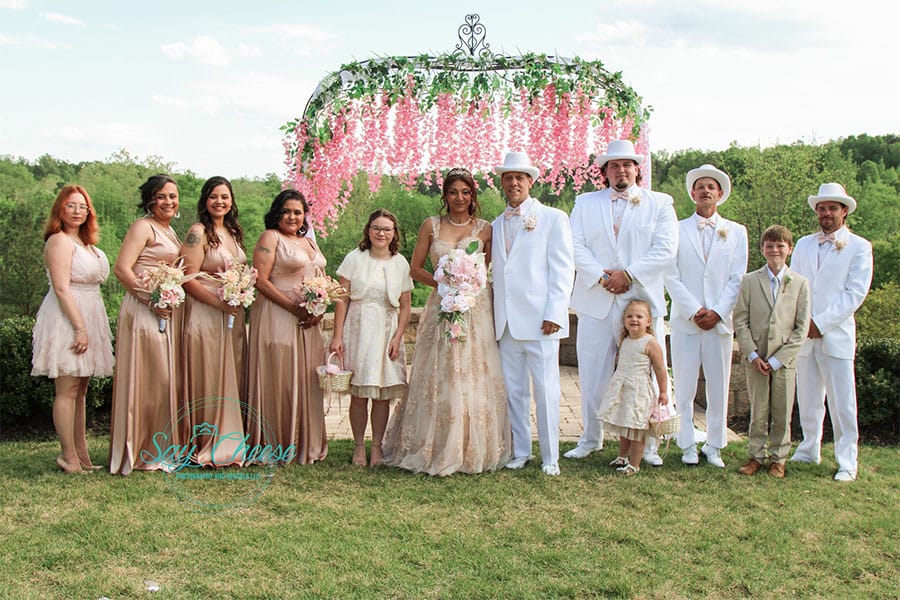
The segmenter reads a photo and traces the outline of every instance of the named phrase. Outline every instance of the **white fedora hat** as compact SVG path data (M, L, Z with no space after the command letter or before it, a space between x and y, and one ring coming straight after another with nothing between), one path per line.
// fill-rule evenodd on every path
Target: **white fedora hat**
M629 159L634 161L640 166L644 160L644 155L636 154L634 146L632 142L628 140L614 140L609 143L606 154L599 155L596 160L599 167L603 167L609 160Z
M521 172L530 175L533 179L537 179L539 175L539 170L533 166L527 154L523 152L508 152L505 157L503 165L494 168L495 173L502 176L506 172Z
M725 202L729 196L731 191L731 183L728 175L711 164L705 164L700 167L690 170L686 176L686 185L689 197L696 181L702 178L711 178L718 182L722 191L722 196L717 202L717 206Z
M822 201L834 201L844 205L848 208L848 214L853 213L857 207L857 203L855 199L847 194L844 187L841 184L832 182L833 183L825 183L820 185L817 195L808 197L808 202L810 207L815 210L818 203Z

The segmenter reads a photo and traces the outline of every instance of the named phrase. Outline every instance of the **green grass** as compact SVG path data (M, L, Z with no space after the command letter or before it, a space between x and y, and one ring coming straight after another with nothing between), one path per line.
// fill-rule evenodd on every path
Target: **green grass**
M619 477L605 464L615 456L615 444L583 461L564 461L560 478L545 477L534 461L521 471L437 479L392 469L361 469L350 466L351 441L331 442L329 459L315 466L283 468L251 508L225 515L196 514L175 498L162 473L135 473L126 479L101 473L67 477L54 469L55 442L0 442L0 598L147 598L144 581L153 580L163 588L151 598L385 597L390 598L740 598L825 597L896 598L900 592L900 463L896 447L862 447L860 479L850 485L833 482L833 461L817 466L788 464L788 479L779 482L762 473L750 479L735 473L747 456L744 444L733 444L723 453L728 469L682 466L676 449L661 469L645 468L634 478ZM92 454L98 459L106 454L107 438L91 438Z

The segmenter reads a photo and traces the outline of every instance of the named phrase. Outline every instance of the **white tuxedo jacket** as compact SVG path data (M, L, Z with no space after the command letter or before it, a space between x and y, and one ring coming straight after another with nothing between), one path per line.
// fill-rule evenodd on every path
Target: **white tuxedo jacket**
M513 338L520 340L562 339L568 336L568 305L574 274L571 233L567 216L563 211L546 206L534 199L529 213L522 216L522 230L517 232L508 255L505 247L504 216L500 215L492 223L492 257L495 331L498 341L507 325ZM543 335L540 325L546 320L560 325L560 331L551 335ZM525 229L524 222L533 216L535 225L531 230Z
M702 239L693 215L679 222L679 244L675 266L666 275L665 286L672 301L669 323L673 332L696 334L704 331L693 322L693 317L699 309L704 307L715 311L721 318L714 329L720 334L729 335L733 333L732 315L740 287L741 279L746 272L748 257L748 240L746 228L719 215L708 257L704 261Z
M633 278L633 284L627 293L619 295L621 300L626 302L637 297L650 303L653 317L665 316L664 281L665 272L674 266L678 243L678 226L671 196L633 186L629 189L641 199L638 203L629 203L622 216L618 238L614 233L609 189L583 194L577 197L570 219L574 246L575 265L577 273L570 305L576 311L598 319L606 318L616 297L599 284L605 269L627 269Z
M791 269L807 278L811 285L812 308L811 317L823 336L823 350L826 355L843 359L854 359L856 346L856 326L854 314L864 300L871 284L873 271L873 256L870 242L843 227L836 232L835 243L818 266L818 234L807 235L798 241L791 260ZM800 356L811 353L811 340L807 338L800 350Z

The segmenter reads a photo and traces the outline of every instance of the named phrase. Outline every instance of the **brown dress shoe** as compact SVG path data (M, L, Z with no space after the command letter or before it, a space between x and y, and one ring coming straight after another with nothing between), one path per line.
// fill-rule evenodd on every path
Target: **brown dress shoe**
M741 474L751 476L757 473L762 466L760 462L752 458L737 471Z
M785 468L784 464L778 462L774 462L770 464L768 472L770 476L778 478L785 478Z

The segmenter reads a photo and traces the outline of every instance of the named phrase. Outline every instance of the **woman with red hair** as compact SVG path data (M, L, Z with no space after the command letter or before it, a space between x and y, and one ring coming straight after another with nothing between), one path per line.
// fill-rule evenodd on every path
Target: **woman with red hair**
M39 309L33 332L33 376L47 376L55 381L53 421L61 446L61 453L56 460L57 466L66 473L83 473L85 469L95 469L88 452L86 437L86 391L91 376L106 377L113 374L113 361L110 327L99 287L108 277L110 269L106 255L96 246L99 236L96 216L89 194L82 186L66 185L59 193L53 205L44 233L45 244L44 261L51 286Z

